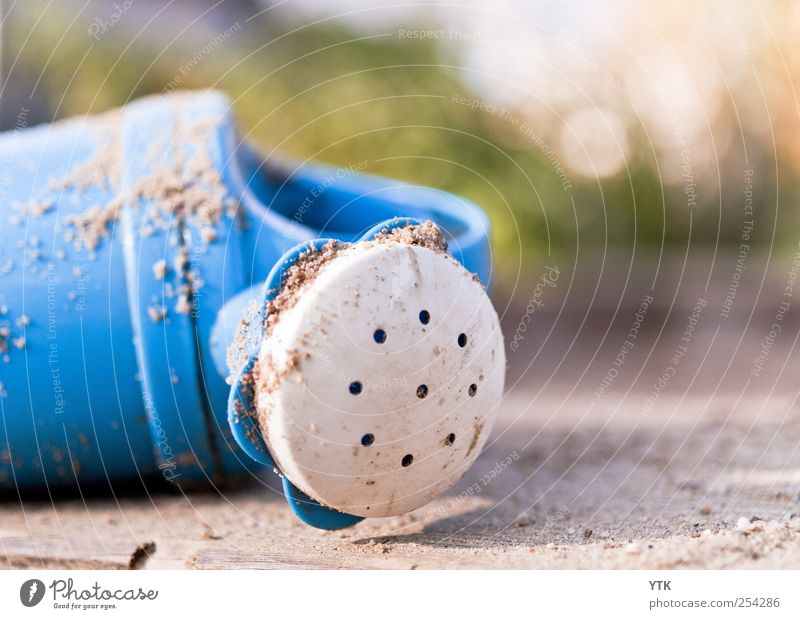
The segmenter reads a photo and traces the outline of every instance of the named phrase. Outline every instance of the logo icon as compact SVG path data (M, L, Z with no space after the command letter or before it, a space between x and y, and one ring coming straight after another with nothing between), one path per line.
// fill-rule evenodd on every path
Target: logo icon
M23 583L20 589L20 600L23 605L27 607L33 607L40 603L44 596L45 592L45 585L41 580L35 579L30 579Z

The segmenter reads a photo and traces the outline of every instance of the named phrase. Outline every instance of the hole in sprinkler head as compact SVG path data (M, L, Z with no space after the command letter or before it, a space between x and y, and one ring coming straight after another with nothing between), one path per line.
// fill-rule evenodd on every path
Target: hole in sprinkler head
M428 393L428 389L427 385L423 384L422 384L418 386L416 393L418 398L422 399L426 397Z
M370 433L366 433L361 439L361 442L362 446L369 446L373 444L375 439L374 435Z
M446 443L451 446L454 442L456 437L454 433L450 433L446 438Z
M428 311L426 310L422 310L419 314L419 319L422 324L428 324L430 321L430 315Z
M468 392L470 397L472 397L476 394L477 390L477 385L473 383L469 387Z
M467 338L466 334L462 333L458 335L458 343L459 347L465 347L467 343Z
M373 335L374 341L379 344L385 343L386 339L386 332L382 329L376 329Z
M401 463L403 467L407 467L411 465L413 463L413 459L414 459L412 454L406 454L403 458L401 462Z
M361 382L357 381L354 381L350 383L349 388L350 393L354 395L357 395L361 393L363 388Z

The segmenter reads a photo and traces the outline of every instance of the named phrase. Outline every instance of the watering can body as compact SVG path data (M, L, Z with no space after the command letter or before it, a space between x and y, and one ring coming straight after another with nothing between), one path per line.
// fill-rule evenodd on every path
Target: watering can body
M258 296L270 271L291 247L323 236L352 243L380 222L401 216L435 221L446 234L455 257L487 283L490 271L487 219L477 207L449 194L364 175L359 169L266 162L237 138L227 98L216 91L147 97L112 113L12 131L0 136L0 214L0 446L0 492L9 493L24 487L49 487L145 478L159 475L177 484L208 482L242 474L261 466L242 451L228 424L229 380L224 358L248 300Z

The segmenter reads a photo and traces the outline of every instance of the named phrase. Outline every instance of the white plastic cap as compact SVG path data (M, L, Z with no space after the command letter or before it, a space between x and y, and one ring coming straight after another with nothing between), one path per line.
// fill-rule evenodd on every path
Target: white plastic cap
M402 514L423 505L452 486L476 459L489 434L504 387L505 357L498 317L481 284L451 256L419 246L390 242L364 242L342 249L301 293L295 304L283 311L260 349L256 399L263 435L279 468L295 486L325 506L354 515L378 517Z

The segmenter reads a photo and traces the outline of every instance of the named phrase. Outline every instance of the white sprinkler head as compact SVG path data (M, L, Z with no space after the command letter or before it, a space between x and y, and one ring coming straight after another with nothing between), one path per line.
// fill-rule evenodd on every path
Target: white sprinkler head
M299 489L327 507L357 516L382 517L405 513L423 505L455 484L477 457L489 435L504 387L505 355L498 317L481 283L449 254L413 244L373 240L344 247L321 265L314 277L278 316L261 346L256 394L257 411L265 441L281 472Z

